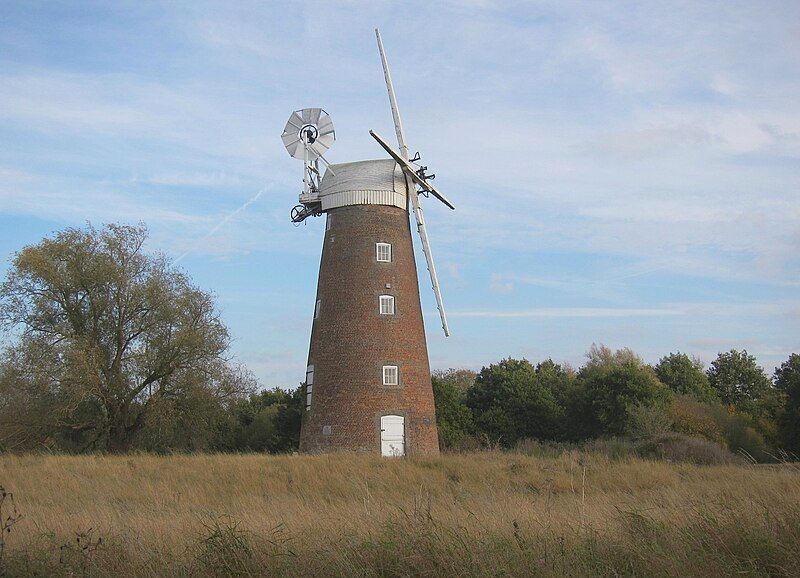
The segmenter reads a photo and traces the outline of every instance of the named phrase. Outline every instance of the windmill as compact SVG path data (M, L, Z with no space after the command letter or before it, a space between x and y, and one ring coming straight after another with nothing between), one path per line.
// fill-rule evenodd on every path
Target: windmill
M304 161L304 187L297 206L292 209L291 220L297 224L312 216L327 216L305 382L305 411L301 429L300 450L305 452L356 451L392 456L437 454L439 450L429 364L409 216L409 210L414 216L445 336L450 334L419 196L434 197L453 210L454 205L431 183L435 176L428 173L418 154L410 157L380 33L375 31L397 137L398 151L373 130L369 132L390 158L331 164L322 156L336 139L330 116L318 107L293 111L281 137L290 155ZM320 160L325 166L325 173L320 175Z

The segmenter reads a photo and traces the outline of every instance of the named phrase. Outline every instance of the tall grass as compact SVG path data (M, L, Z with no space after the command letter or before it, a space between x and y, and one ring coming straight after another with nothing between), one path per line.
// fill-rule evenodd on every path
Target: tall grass
M16 508L23 516L6 536L2 570L6 575L89 576L357 576L616 575L681 576L797 575L800 570L800 472L797 467L736 465L699 466L633 459L613 460L603 455L569 450L553 457L494 452L448 455L433 459L386 460L358 455L304 456L221 455L131 456L0 456L0 485L15 492Z

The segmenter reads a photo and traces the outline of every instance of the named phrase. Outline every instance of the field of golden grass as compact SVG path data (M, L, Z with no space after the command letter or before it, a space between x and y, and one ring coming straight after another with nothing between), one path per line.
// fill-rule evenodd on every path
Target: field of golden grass
M22 517L5 533L0 575L81 576L349 576L368 575L399 576L617 575L668 576L800 575L800 468L793 466L700 466L628 459L615 461L599 455L568 452L552 459L512 453L488 452L444 456L434 459L389 460L355 455L307 456L224 455L126 456L0 456L0 485L14 494L14 505ZM4 519L14 511L8 496L2 505Z

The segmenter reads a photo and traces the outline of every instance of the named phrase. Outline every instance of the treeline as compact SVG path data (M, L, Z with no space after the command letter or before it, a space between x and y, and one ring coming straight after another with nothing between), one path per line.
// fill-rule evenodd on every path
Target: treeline
M587 362L578 370L546 360L535 365L524 359L506 359L475 372L454 369L434 373L433 380L441 445L447 449L467 449L489 445L512 448L525 441L576 442L616 437L630 440L646 453L714 452L717 447L765 461L800 452L800 355L794 353L769 377L748 352L734 350L719 354L709 367L683 353L671 353L651 367L629 349L613 351L604 346L594 347L587 353Z
M214 297L196 286L163 255L148 255L142 250L148 234L143 226L110 225L103 228L66 229L18 252L0 289L0 327L3 331L0 353L0 451L126 452L131 451L247 451L288 452L296 450L303 411L301 389L260 391L251 372L231 360L228 333L218 314ZM506 359L476 372L454 369L433 375L441 447L452 450L482 447L514 447L528 440L576 444L596 439L623 438L662 449L672 444L747 453L762 460L786 450L800 455L800 355L794 354L769 377L746 350L723 353L708 368L682 353L670 354L652 368L629 350L614 351L594 346L579 370L547 360L534 365L526 360Z
M720 354L709 367L683 353L671 353L651 367L629 349L613 351L603 346L590 349L585 365L578 370L546 360L535 365L525 359L505 359L480 370L454 369L435 372L432 378L441 448L445 451L465 451L497 447L515 449L533 441L578 444L611 438L628 442L627 452L638 450L646 455L717 462L727 451L765 461L800 455L800 355L794 353L769 378L750 353L734 350ZM161 404L151 413L128 450L163 452L200 451L287 453L297 451L304 406L301 386L292 390L274 389L225 397L212 395L194 396ZM24 419L0 413L0 449L26 451L46 449L73 452L104 449L84 446L69 426L56 420L42 420L34 424L30 418L43 416L32 407L17 406ZM50 407L49 412L57 416L64 408ZM27 440L24 445L11 446L9 442Z

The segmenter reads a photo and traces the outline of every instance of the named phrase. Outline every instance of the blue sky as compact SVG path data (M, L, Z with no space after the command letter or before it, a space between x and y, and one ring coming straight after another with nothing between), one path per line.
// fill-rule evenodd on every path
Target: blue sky
M746 348L770 371L800 345L800 2L486 2L255 3L205 2L0 2L0 274L15 251L59 229L86 223L145 221L151 230L150 249L173 256L198 285L215 293L234 340L234 353L268 385L292 386L303 379L324 223L318 218L296 228L287 218L301 188L301 164L287 155L278 137L292 109L320 105L332 115L338 134L328 160L343 162L384 156L367 131L394 134L372 28L381 27L411 148L420 152L457 211L427 201L426 214L453 335L443 338L423 264L419 265L432 368L479 367L509 355L579 364L592 343L631 347L649 361L680 349L710 362L721 349Z

